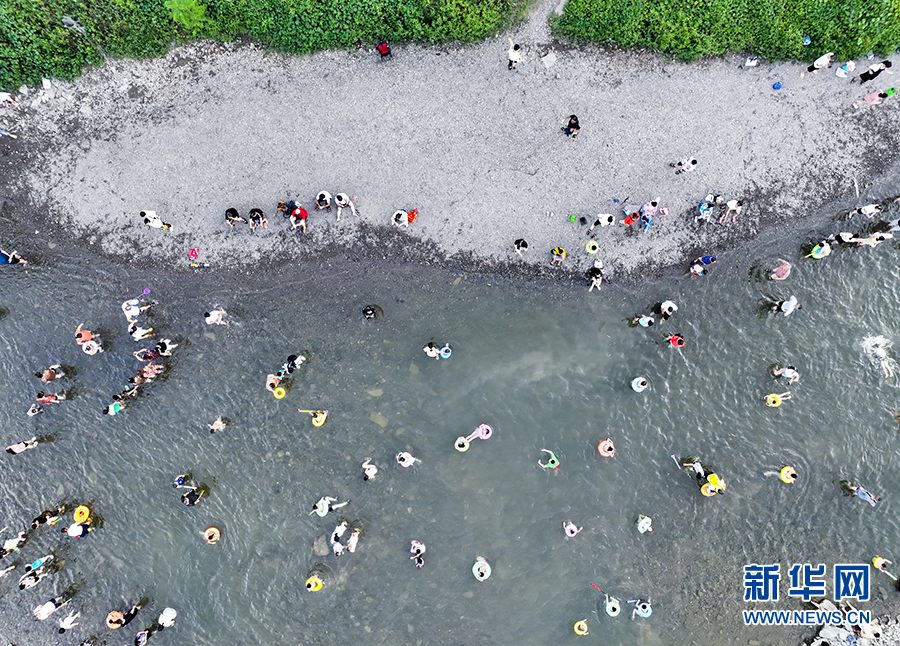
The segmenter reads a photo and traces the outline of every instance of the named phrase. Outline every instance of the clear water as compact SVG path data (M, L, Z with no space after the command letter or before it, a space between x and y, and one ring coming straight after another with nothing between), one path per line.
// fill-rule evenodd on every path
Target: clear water
M85 539L72 540L45 526L3 564L26 563L51 550L65 561L62 570L30 591L17 591L18 571L0 579L0 639L17 644L63 644L52 621L33 622L30 609L73 584L80 588L70 606L83 613L67 644L94 634L125 644L167 605L179 610L177 626L153 637L155 644L542 644L574 641L573 622L587 617L592 637L608 644L798 643L802 630L742 627L742 568L746 563L867 562L877 553L892 558L900 533L893 505L900 481L893 448L899 379L886 380L862 349L864 337L900 335L895 310L900 292L896 245L837 251L825 261L799 260L799 242L780 238L725 255L706 279L672 276L636 291L607 285L601 293L541 282L512 283L407 265L332 262L266 275L202 272L187 277L113 266L74 251L38 253L33 267L0 272L0 345L0 418L7 443L46 433L56 439L18 456L4 455L0 469L0 510L8 537L44 509L73 500L91 503L103 526ZM164 374L115 418L100 413L139 367L119 304L147 286L156 304L147 320L179 344ZM74 397L31 419L24 415L40 385L31 373L55 361L76 368L77 376L50 384L49 392L70 389ZM729 484L727 495L705 500L668 455L696 454L717 467ZM312 546L343 517L365 531L355 555L318 557ZM591 582L623 599L652 597L652 619L606 618ZM298 349L311 355L280 402L264 389L265 376ZM793 362L803 375L792 400L774 410L763 405L764 395L789 389L768 374L774 362ZM675 318L650 330L629 328L626 320L668 296L680 305ZM212 491L197 507L183 507L170 480L186 470ZM102 618L145 595L153 600L130 627L108 635ZM80 321L101 333L108 351L88 358L74 344L73 331ZM840 493L839 479L857 480L886 499L876 509ZM458 454L453 441L486 421L495 437ZM766 302L796 294L804 308L788 318L766 313ZM763 279L776 255L795 262L794 274L783 284ZM323 494L352 502L324 519L307 513ZM429 360L420 349L431 338L454 346L452 360ZM229 327L204 326L201 312L219 303L229 312ZM793 487L761 474L787 464L801 474ZM556 451L563 468L549 474L536 465L542 447ZM416 571L408 553L411 538L427 544L426 567ZM318 430L296 408L328 408L330 421ZM323 592L307 593L303 581L317 567L327 574ZM481 584L470 569L479 554L488 558L494 574ZM364 482L359 465L368 456L382 469L376 481ZM365 303L379 303L386 316L372 323L359 314ZM616 443L615 459L600 458L596 443L609 435ZM212 524L224 530L220 544L207 546L200 532ZM654 533L640 535L633 525L639 513L653 517ZM675 330L688 339L683 351L668 347L662 336ZM423 461L403 470L392 459L402 449ZM649 378L651 390L636 395L627 384L638 374ZM212 436L205 426L221 414L230 420L227 430ZM893 595L884 577L873 579L875 601ZM560 524L570 519L585 530L566 540Z

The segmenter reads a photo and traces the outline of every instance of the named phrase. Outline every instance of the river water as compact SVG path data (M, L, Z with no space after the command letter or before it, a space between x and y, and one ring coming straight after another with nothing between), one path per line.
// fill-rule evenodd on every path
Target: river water
M876 554L894 558L900 534L892 493L900 488L893 443L900 377L887 380L862 347L865 337L899 338L897 245L837 250L826 260L801 259L801 240L772 236L722 258L705 279L673 274L635 290L606 285L599 295L581 286L510 281L415 266L336 261L255 274L208 269L185 275L111 265L76 250L44 250L27 269L5 267L0 275L1 419L6 443L46 434L55 440L1 462L0 508L7 538L44 509L75 501L88 503L103 525L84 539L70 539L44 526L3 563L21 565L0 581L0 639L16 644L76 643L93 634L124 645L167 605L179 610L177 626L151 638L156 644L520 644L575 643L574 622L587 618L592 639L611 645L795 643L809 630L743 627L743 565L780 563L782 600L771 608L801 608L785 596L791 563L867 563ZM119 303L148 289L155 304L144 320L179 344L164 373L114 418L100 413L139 367ZM30 609L72 586L81 623L64 642L51 621L33 622ZM714 465L728 483L727 494L706 500L668 456L693 454ZM24 415L41 385L32 372L57 361L77 373L46 388L71 397L32 419ZM364 531L356 554L316 556L312 546L343 518ZM623 600L651 597L651 619L608 618L593 583ZM265 376L297 350L309 355L280 402L264 389ZM33 589L21 592L15 586L23 565L50 551L65 564ZM629 327L628 319L667 297L680 306L674 318L649 330ZM187 471L211 493L194 508L181 505L171 479ZM129 627L110 634L102 618L146 595L150 604ZM107 351L89 358L74 344L73 331L81 322L102 335ZM841 493L840 479L855 479L886 499L875 508ZM453 441L485 422L495 434L459 454ZM312 504L324 494L352 502L324 518L309 515ZM796 294L803 308L789 317L767 313L767 302ZM763 279L778 255L795 263L794 273L782 284ZM803 379L789 388L768 374L775 363L793 363ZM430 338L453 347L450 360L429 360L420 349ZM227 309L230 326L205 326L202 313L216 304ZM416 570L407 552L412 538L427 543L424 569ZM329 422L317 429L296 409L328 408ZM794 486L761 474L786 465L800 472ZM563 466L553 473L538 467L542 447L555 451ZM480 583L470 573L476 556L488 558L493 576ZM324 590L309 594L303 583L312 571L324 572ZM874 601L893 596L887 577L872 580ZM767 408L764 395L789 390L794 396L779 408ZM381 469L377 479L364 482L359 464L370 457ZM609 435L617 445L615 458L601 458L595 446ZM218 545L206 545L200 532L214 524L224 533ZM639 514L651 515L655 532L640 535L633 525ZM372 322L360 315L365 304L380 304L386 315ZM393 462L400 450L423 460L407 470ZM680 351L664 342L665 333L680 332L688 342ZM214 436L205 427L221 414L230 424ZM652 383L642 395L628 388L638 374ZM585 530L565 539L561 524L571 519Z

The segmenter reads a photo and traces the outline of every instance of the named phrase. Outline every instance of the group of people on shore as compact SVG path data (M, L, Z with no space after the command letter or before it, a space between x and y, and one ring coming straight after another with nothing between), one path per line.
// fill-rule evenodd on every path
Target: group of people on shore
M342 210L347 209L355 216L359 215L353 199L347 193L338 193L333 196L329 191L320 191L314 199L314 211L321 211L332 212L332 203L336 206L337 221L341 221ZM237 223L247 224L251 232L256 229L268 228L268 220L261 208L250 209L246 218L241 216L236 208L231 207L225 210L225 220L229 227L234 228ZM294 200L278 201L276 210L282 214L284 218L289 219L291 231L299 227L303 233L307 232L308 211Z

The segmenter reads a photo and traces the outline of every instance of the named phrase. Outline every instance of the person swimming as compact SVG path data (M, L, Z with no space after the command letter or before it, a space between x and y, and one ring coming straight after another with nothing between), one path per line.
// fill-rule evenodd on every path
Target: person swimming
M347 505L351 501L342 502L344 503L334 504L339 499L331 497L325 496L315 503L309 515L316 514L321 517L325 517L329 512Z
M565 533L567 537L573 537L577 535L581 530L582 532L583 527L578 527L570 521L564 521L562 524Z
M414 464L422 461L420 459L416 458L409 453L404 451L397 454L396 459L397 463L401 466L405 468L411 467Z
M800 379L800 374L796 370L794 366L785 367L773 370L773 376L780 376L788 379L788 383L789 385L794 383Z
M370 458L367 458L361 465L364 471L364 480L372 480L376 477L378 473L378 469L376 465L370 463Z
M546 453L550 456L546 463L541 463L539 459L538 465L545 469L555 470L559 469L561 465L559 461L553 452L549 450L545 449L541 449L541 451Z

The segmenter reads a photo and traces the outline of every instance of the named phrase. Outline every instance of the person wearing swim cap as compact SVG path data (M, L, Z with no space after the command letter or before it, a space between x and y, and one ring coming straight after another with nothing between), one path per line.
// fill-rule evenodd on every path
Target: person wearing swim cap
M566 536L570 538L576 536L581 530L582 532L583 527L578 527L570 521L564 521L562 524Z
M556 470L560 468L561 464L553 452L549 450L541 448L541 452L549 453L549 458L545 464L538 461L539 466L545 469Z
M667 320L678 310L677 306L673 301L669 300L664 300L660 305L660 314L665 322Z
M338 499L332 497L324 496L318 501L314 505L309 515L315 514L321 517L325 517L328 513L330 511L346 506L350 502L349 500L345 502L337 504L332 504L337 502Z

